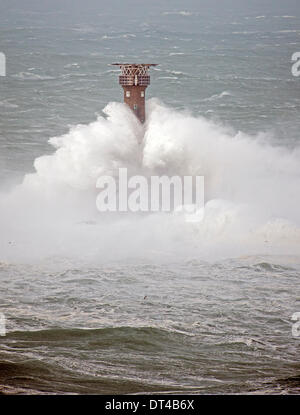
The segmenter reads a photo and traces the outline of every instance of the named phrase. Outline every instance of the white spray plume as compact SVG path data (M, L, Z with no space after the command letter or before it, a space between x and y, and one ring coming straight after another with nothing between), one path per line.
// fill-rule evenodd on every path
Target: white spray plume
M273 146L271 139L264 134L253 137L229 129L200 117L196 118L191 115L168 108L155 99L147 102L148 121L142 127L125 104L109 103L104 110L105 115L88 125L76 125L65 136L50 138L50 143L56 148L53 154L37 158L34 163L36 172L25 176L23 183L7 194L0 195L0 261L20 261L57 256L96 261L130 258L161 257L167 258L190 257L204 258L258 253L279 254L299 254L300 226L300 150ZM186 221L182 214L117 215L102 214L96 210L96 181L100 175L116 175L119 167L127 167L131 173L143 175L200 175L205 177L205 209L200 213L201 221Z

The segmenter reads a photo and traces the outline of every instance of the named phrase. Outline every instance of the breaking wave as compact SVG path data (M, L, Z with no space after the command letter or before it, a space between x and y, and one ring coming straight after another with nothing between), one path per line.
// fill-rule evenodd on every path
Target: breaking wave
M214 122L166 107L155 98L147 102L148 120L144 127L139 124L132 113L124 104L110 103L103 109L104 114L88 125L73 126L68 133L48 140L55 149L52 155L43 155L34 161L35 173L26 175L23 182L8 193L0 194L1 261L36 259L54 256L64 256L96 261L137 257L157 258L190 257L205 258L257 254L298 254L300 241L299 214L300 191L300 148L289 149L272 145L272 137L265 133L253 136L238 132ZM96 210L96 182L100 175L116 175L120 167L127 167L130 173L145 175L200 175L205 177L205 195L206 203L198 221L188 222L184 214L164 214L160 213L140 215L118 214L112 215L102 214Z

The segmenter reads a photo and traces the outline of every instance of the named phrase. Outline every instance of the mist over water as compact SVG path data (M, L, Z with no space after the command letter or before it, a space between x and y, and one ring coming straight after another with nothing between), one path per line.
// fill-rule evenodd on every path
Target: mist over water
M39 157L34 161L35 173L25 175L23 183L1 196L1 239L3 260L27 260L61 255L86 260L104 261L108 259L156 257L195 257L202 259L254 254L295 254L299 253L300 231L299 224L300 148L288 149L272 145L272 138L266 134L248 135L186 112L169 108L154 98L147 102L148 119L145 126L140 125L124 104L110 103L104 108L104 114L88 125L73 126L67 134L48 140L55 149L52 154ZM142 216L130 213L102 214L96 210L96 180L103 175L118 176L118 169L126 167L130 173L146 176L156 175L181 176L205 176L205 206L196 222L191 223L183 213L150 213ZM128 240L128 236L134 233L135 237Z

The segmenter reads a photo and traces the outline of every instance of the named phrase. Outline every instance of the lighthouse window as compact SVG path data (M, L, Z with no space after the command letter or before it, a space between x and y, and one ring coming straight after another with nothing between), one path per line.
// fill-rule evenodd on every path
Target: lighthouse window
M144 97L144 91L141 91L141 97Z
M130 91L126 91L126 97L130 97Z

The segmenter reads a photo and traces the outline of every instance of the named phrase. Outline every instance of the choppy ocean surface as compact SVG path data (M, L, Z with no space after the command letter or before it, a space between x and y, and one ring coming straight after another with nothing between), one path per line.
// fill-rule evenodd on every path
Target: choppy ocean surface
M156 2L147 5L128 0L116 7L116 2L85 2L84 7L54 1L46 7L33 1L25 8L20 1L0 4L0 50L7 56L7 76L0 78L0 311L5 317L6 335L0 337L0 392L5 393L223 393L300 393L299 338L292 334L292 315L300 310L300 158L299 139L300 79L292 75L291 55L300 50L300 9L295 1L273 2L272 6L259 2L247 6L232 0L221 10L214 1ZM206 203L201 220L191 223L183 214L103 215L96 210L96 181L100 174L114 174L121 166L136 174L204 175L206 182ZM143 129L123 104L117 69L108 65L117 61L159 63L151 72L151 84L147 91L147 123Z

